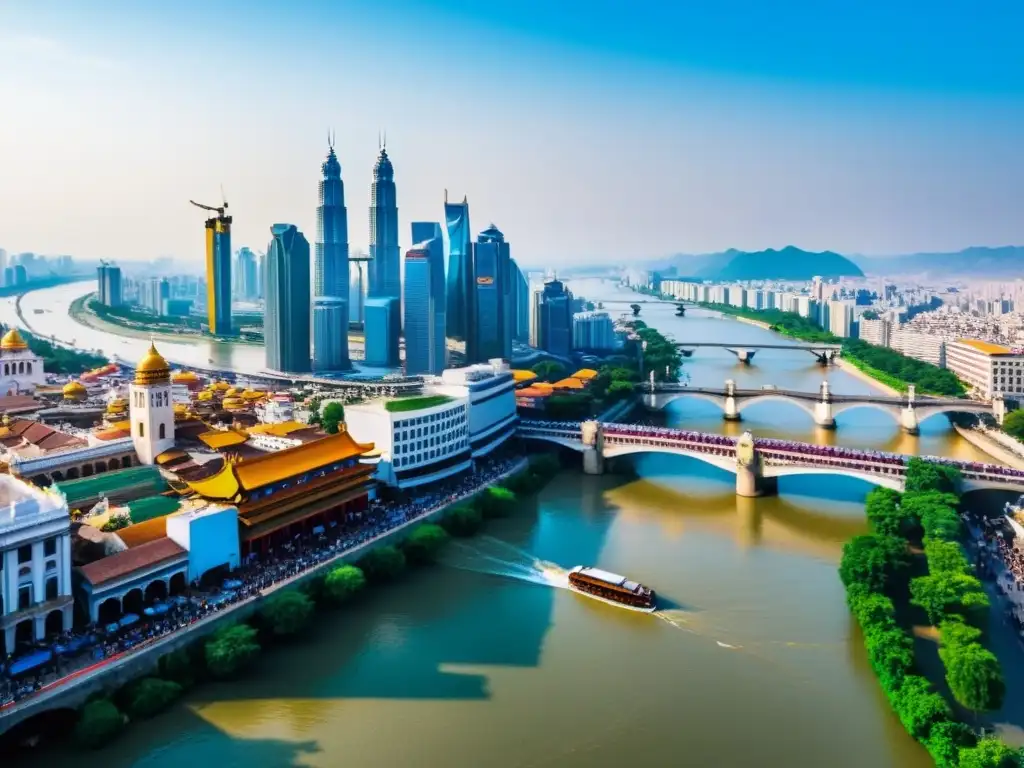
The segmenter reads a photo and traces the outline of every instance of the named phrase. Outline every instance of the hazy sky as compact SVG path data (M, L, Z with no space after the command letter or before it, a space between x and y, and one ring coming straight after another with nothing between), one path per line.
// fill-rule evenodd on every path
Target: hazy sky
M1017 0L908 2L628 0L399 0L138 2L134 0L6 0L0 4L0 247L93 258L148 259L163 255L198 263L203 251L203 216L188 200L217 203L222 183L234 217L234 245L265 249L273 222L293 222L314 242L318 179L329 126L337 132L353 248L367 245L369 189L379 129L386 129L396 175L403 248L413 220L441 220L443 194L469 197L474 230L497 223L523 265L561 265L796 244L807 249L878 254L1024 242L1024 7Z

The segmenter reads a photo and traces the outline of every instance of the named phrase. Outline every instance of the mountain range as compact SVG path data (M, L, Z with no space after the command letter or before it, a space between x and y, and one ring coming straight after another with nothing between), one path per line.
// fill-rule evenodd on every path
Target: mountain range
M1024 275L1024 246L985 247L975 246L949 253L920 253L882 257L846 256L830 251L810 252L794 246L787 246L779 250L774 249L752 252L730 249L719 253L695 255L679 254L653 262L649 266L670 276L708 280L733 281L768 279L787 280L807 280L815 276L826 278L869 275L967 276L975 277L1012 278Z

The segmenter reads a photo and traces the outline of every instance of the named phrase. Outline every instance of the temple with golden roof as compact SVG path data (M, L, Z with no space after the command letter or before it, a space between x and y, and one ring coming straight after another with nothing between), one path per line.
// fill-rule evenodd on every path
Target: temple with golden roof
M16 328L11 328L0 339L0 395L9 395L30 394L39 386L46 383L43 360L31 351L28 344Z
M317 527L328 527L366 509L373 487L374 465L361 463L359 458L373 451L374 445L357 443L348 432L343 430L337 434L257 457L227 460L221 470L212 476L186 482L190 492L209 501L230 504L238 508L239 530L243 556L289 540L296 534L313 532Z

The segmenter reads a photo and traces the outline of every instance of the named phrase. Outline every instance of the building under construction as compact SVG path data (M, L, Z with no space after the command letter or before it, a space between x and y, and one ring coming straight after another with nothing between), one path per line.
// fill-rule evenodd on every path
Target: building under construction
M191 201L192 205L217 214L205 221L207 303L208 321L210 333L216 335L228 335L232 334L231 309L232 288L231 271L232 252L231 247L231 229L232 217L226 213L228 206L226 200L221 207L209 206Z

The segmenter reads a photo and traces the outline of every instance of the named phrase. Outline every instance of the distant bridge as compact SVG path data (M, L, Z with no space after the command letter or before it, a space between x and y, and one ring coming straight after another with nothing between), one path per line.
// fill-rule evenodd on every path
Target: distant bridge
M811 415L816 425L827 428L835 428L837 415L852 408L871 407L882 410L893 416L909 434L918 434L920 422L937 413L958 413L991 414L1001 424L1006 412L1005 401L999 395L990 402L954 398L920 397L915 394L914 386L910 385L906 394L897 397L880 395L837 395L832 393L826 380L816 393L773 388L751 389L738 389L733 380L726 380L724 388L692 387L676 383L645 383L641 389L643 403L652 410L660 410L674 400L689 397L712 402L721 407L725 420L738 421L744 409L755 404L770 401L779 401L796 405Z
M582 453L584 471L590 474L603 474L605 459L640 453L667 453L693 458L736 475L736 495L749 497L776 494L778 477L805 475L838 475L857 478L876 485L903 491L909 456L778 440L757 440L748 432L738 438L713 434L591 421L579 423L554 423L521 421L518 430L520 436L563 446ZM954 466L962 473L962 490L1004 490L1024 493L1024 470L1020 470L952 460L942 460L947 464Z
M819 344L739 344L704 342L675 342L675 345L683 356L690 357L697 348L724 348L736 355L741 362L749 364L757 351L764 349L799 350L808 352L815 356L820 363L827 364L841 353L842 346L838 344L823 343Z

